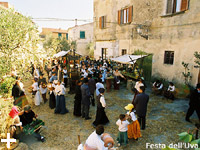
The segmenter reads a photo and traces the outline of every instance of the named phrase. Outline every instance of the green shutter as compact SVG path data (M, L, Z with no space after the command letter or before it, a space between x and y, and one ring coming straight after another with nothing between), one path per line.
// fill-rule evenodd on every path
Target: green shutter
M62 37L62 33L58 33L58 37L61 38Z
M68 33L66 33L66 40L68 40Z
M85 39L85 31L80 31L80 39Z

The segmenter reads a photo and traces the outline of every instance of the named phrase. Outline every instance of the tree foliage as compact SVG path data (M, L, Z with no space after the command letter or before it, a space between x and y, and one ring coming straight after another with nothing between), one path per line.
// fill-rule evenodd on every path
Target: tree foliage
M56 38L51 35L53 34L50 34L46 36L43 42L43 47L48 55L50 57L51 57L55 54L61 51L66 51L72 49L76 49L76 43L75 41L69 42L66 38L62 37L64 38Z
M4 8L0 9L0 76L5 75L5 74L10 72L13 67L23 71L25 66L30 60L32 58L37 58L37 54L39 38L38 31L36 26L29 17L24 16L13 9L2 9Z
M200 65L200 52L195 51L197 52L194 53L195 58L196 58L195 62L199 67Z

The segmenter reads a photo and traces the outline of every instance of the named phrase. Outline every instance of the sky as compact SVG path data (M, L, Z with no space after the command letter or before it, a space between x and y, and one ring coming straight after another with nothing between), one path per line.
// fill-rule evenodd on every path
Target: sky
M93 16L93 0L4 0L14 6L15 10L26 16L30 16L32 18L52 18L67 19L72 20L76 19L81 20L87 20L85 21L78 21L77 24L79 25L87 23L92 22ZM39 21L35 19L32 20L37 24L38 24L40 31L42 27L57 28L66 29L75 25L75 21Z

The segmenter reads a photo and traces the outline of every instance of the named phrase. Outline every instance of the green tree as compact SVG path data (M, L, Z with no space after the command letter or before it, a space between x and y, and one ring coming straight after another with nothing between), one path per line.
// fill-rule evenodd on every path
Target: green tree
M59 52L59 40L53 37L52 34L48 34L50 35L47 35L43 41L43 47L45 50L49 58L50 57L51 57L58 52Z
M90 57L93 57L94 55L94 43L90 42L89 44L88 42L86 49Z
M0 11L0 76L5 75L5 74L10 72L11 68L15 66L18 70L23 70L23 69L28 62L29 62L31 58L37 58L37 54L39 39L38 31L36 26L30 18L23 15L17 12L13 9L5 9L1 8Z
M61 38L63 39L59 39L59 50L62 51L66 51L70 50L70 44L66 38Z

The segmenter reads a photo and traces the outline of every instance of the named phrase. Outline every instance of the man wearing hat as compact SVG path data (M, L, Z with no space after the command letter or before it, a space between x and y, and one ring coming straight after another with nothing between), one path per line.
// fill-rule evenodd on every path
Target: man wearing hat
M200 123L200 83L198 83L195 90L193 91L190 97L189 107L187 112L185 120L189 122L191 122L190 119L190 118L194 112L195 110L198 116L199 120Z
M82 102L82 118L86 118L84 119L87 120L91 119L91 117L89 117L90 100L90 96L91 96L88 84L88 79L86 78L84 78L84 83L81 87L82 99L81 104Z
M105 110L106 104L104 96L105 89L104 88L100 88L99 91L100 93L97 97L97 107L96 118L94 122L93 121L93 126L97 127L96 126L101 124L105 125L105 124L109 123L109 121L106 115Z

